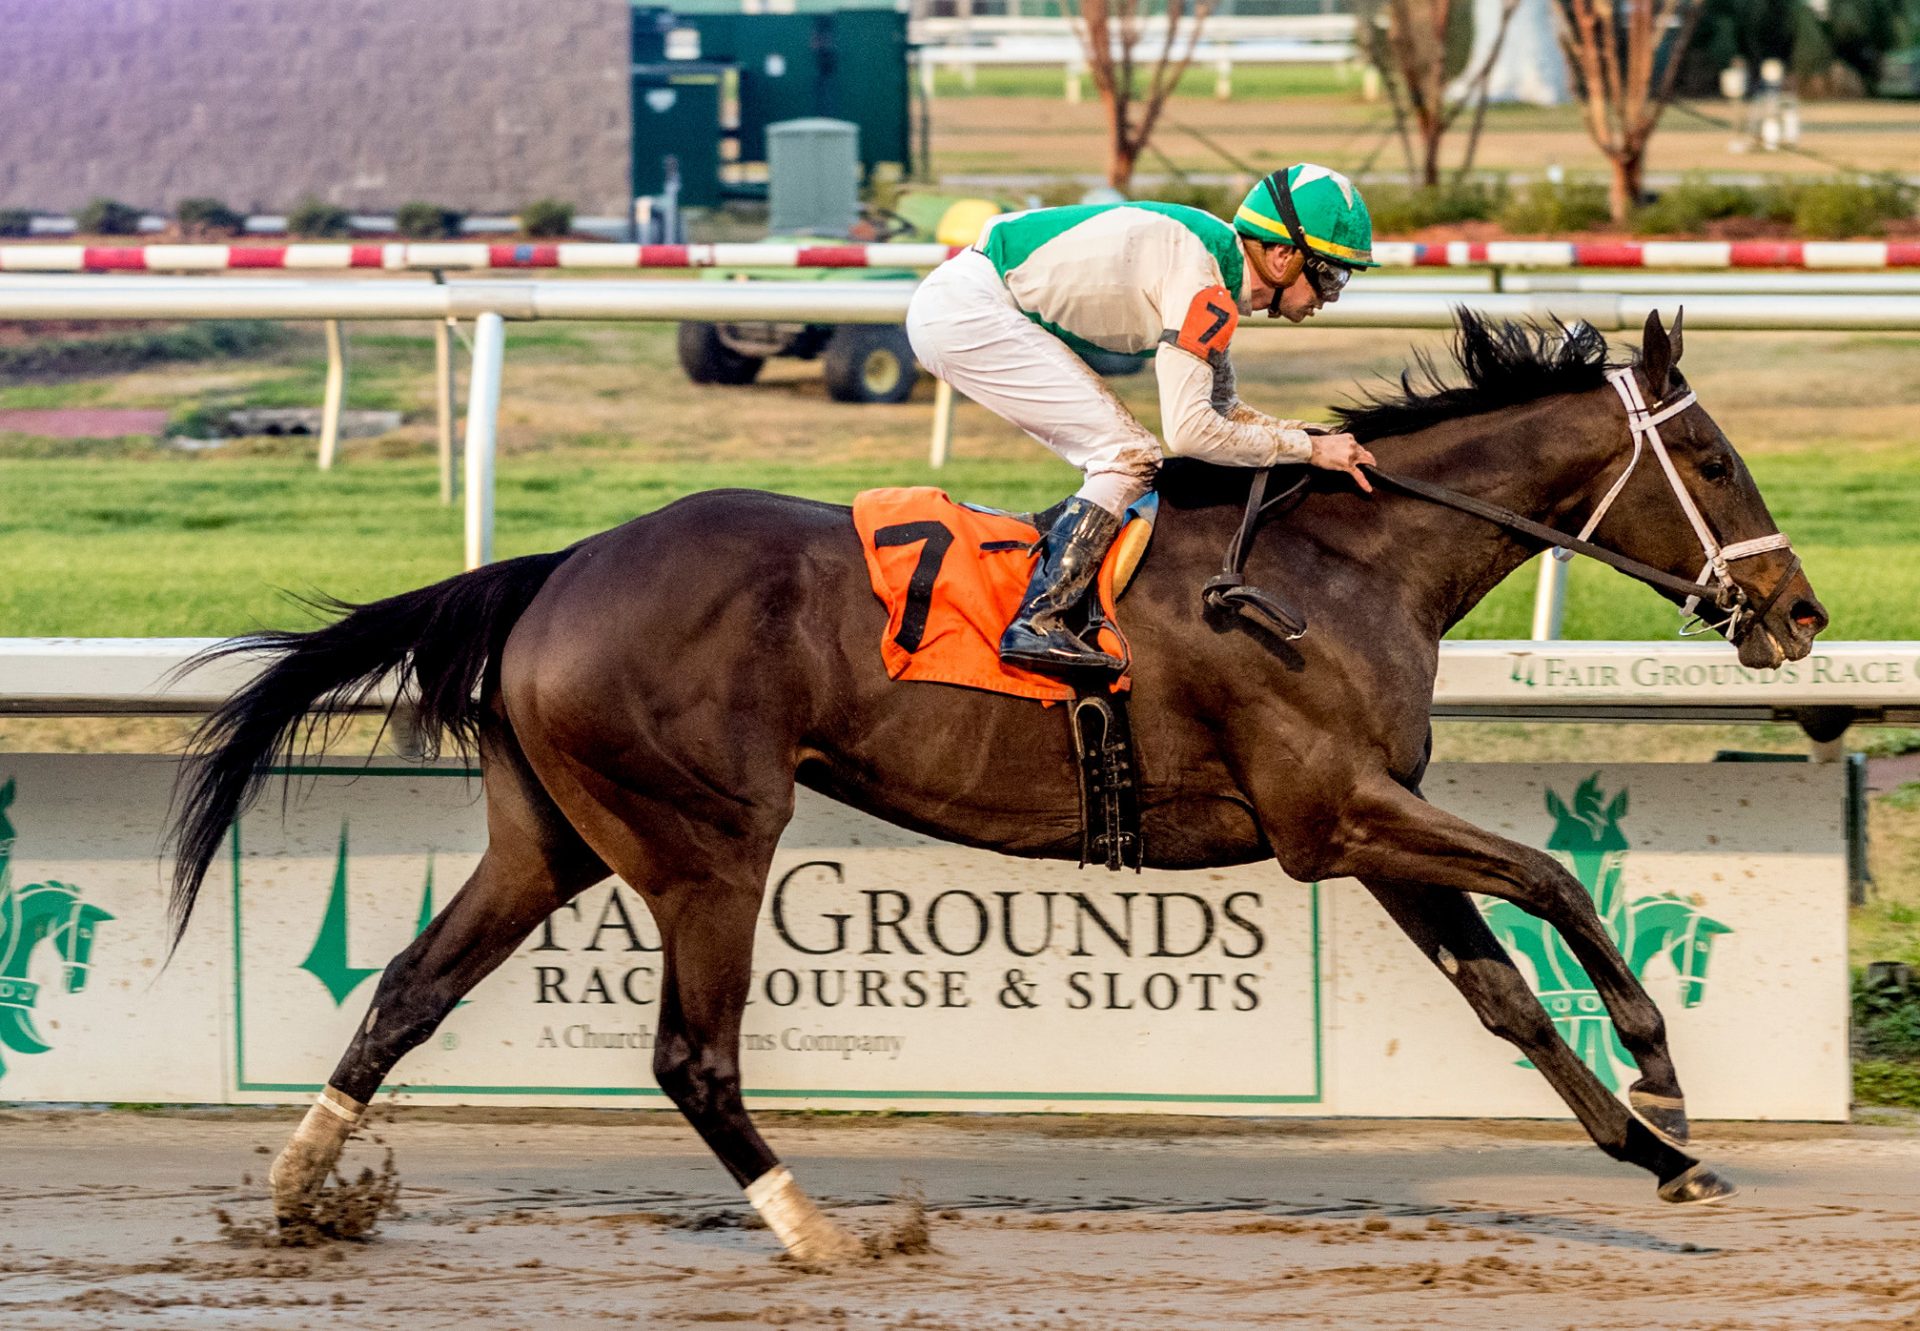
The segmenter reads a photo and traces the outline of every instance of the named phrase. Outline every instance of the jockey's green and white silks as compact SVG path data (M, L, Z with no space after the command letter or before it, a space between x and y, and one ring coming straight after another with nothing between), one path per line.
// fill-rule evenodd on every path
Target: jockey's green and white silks
M1027 318L1079 351L1102 351L1150 359L1166 330L1179 328L1196 294L1222 286L1245 314L1245 262L1238 236L1230 225L1198 209L1175 204L1131 203L1048 208L991 219L978 244Z

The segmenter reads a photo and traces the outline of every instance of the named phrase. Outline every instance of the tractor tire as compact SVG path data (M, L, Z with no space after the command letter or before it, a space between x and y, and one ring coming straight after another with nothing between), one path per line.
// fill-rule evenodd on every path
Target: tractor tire
M685 322L678 325L677 354L683 370L692 382L702 384L741 385L754 382L764 363L762 359L742 355L728 347L722 340L717 326L710 323Z
M830 396L837 401L857 403L903 403L913 391L919 370L903 327L880 325L842 325L835 330L823 354L826 387Z

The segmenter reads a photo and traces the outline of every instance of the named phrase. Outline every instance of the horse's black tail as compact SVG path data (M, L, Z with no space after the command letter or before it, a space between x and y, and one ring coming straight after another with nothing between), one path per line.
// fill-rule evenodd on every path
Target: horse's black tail
M510 629L570 550L503 561L415 591L359 606L328 600L317 604L342 616L314 632L266 631L225 641L188 662L188 670L231 655L273 657L271 664L209 717L192 738L177 797L172 843L177 854L169 906L176 945L182 936L202 881L227 830L256 797L276 761L289 757L298 741L304 750L324 748L331 720L361 704L385 680L417 710L418 728L430 756L444 731L462 752L473 751L483 716L482 694L497 680L498 658Z

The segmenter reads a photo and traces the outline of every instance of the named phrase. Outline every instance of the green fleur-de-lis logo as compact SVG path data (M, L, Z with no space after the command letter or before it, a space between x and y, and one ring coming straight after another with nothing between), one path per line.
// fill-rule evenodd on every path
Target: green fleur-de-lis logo
M337 1007L343 1004L368 977L379 973L382 968L354 966L349 957L349 886L350 842L348 825L343 820L340 831L335 866L326 906L309 954L299 965L325 987ZM434 861L430 853L427 860L415 930L416 937L425 930L434 917Z
M76 993L85 988L97 925L114 918L109 912L80 900L80 889L70 884L51 881L35 883L16 889L11 882L11 855L16 833L6 813L16 794L15 780L10 779L0 787L0 1047L22 1054L45 1053L51 1047L42 1039L33 1019L41 985L26 978L34 950L43 942L52 942L61 959L64 992ZM0 1057L0 1078L5 1076L6 1062Z
M1577 787L1570 804L1550 789L1544 801L1556 824L1545 848L1566 864L1588 891L1607 930L1636 976L1645 981L1647 966L1664 956L1677 977L1682 1007L1696 1007L1704 997L1713 941L1732 929L1704 914L1695 904L1671 893L1627 900L1622 881L1629 843L1622 826L1629 808L1625 789L1606 799L1597 772ZM1531 972L1534 988L1559 1033L1610 1089L1618 1092L1638 1071L1621 1043L1592 980L1556 931L1511 903L1496 901L1482 904L1483 915L1502 943Z

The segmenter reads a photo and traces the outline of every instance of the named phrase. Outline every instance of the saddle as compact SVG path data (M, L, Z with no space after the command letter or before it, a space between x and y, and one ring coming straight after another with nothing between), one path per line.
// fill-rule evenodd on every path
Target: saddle
M1131 683L1129 672L1062 679L1003 664L997 655L1000 636L1020 605L1050 514L1017 514L958 503L933 486L870 490L855 497L853 516L874 591L889 613L880 648L890 678L970 687L1051 704L1064 701L1077 759L1082 817L1081 862L1139 869L1145 856L1138 809L1138 780L1125 699ZM1147 551L1158 499L1151 494L1130 512L1084 603L1085 636L1129 664L1130 652L1114 608Z

